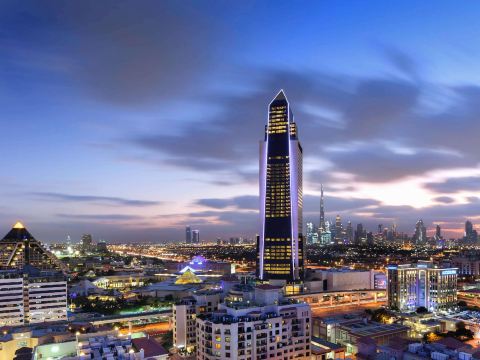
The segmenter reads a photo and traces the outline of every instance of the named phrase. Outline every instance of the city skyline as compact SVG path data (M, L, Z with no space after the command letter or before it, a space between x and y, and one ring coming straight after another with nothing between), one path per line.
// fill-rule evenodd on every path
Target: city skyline
M367 4L311 3L301 8L282 4L273 10L265 4L251 4L245 8L215 4L207 7L192 3L165 2L134 7L128 2L112 8L110 4L53 3L48 6L7 1L0 5L1 45L6 55L0 59L0 112L0 129L5 135L0 146L2 157L0 223L6 232L19 219L43 242L63 241L68 235L77 240L84 232L109 241L184 241L186 225L201 231L201 239L236 236L254 236L258 231L258 141L266 119L265 105L281 87L287 92L301 126L300 135L306 155L304 162L304 222L318 223L321 183L325 188L325 218L332 222L339 213L345 226L348 220L372 230L379 224L397 224L399 231L413 235L416 222L421 218L431 235L438 223L446 237L462 237L467 219L477 226L480 222L480 179L477 107L479 73L475 58L480 55L480 46L473 41L480 28L474 17L480 5L471 3L460 7L444 2L404 2L394 5L371 1ZM283 40L281 50L270 40L275 37ZM277 24L274 18L285 18L287 23ZM469 26L452 26L459 21Z

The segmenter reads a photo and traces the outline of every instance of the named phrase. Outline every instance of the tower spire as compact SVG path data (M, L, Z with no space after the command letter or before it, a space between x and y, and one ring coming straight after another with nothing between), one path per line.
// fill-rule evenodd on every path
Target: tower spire
M321 184L321 188L320 207L320 220L319 227L321 231L325 230L325 222L324 203L324 193L323 184Z

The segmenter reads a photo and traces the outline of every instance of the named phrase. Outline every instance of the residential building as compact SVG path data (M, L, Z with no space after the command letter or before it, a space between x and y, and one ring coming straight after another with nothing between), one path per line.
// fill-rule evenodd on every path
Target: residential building
M222 293L221 291L211 290L201 290L191 294L193 295L182 299L173 305L173 344L178 349L190 353L194 353L196 344L196 319L198 315L212 312L216 310L220 301Z
M197 317L197 359L201 360L226 359L265 359L269 358L282 359L310 359L310 337L311 313L309 305L305 303L299 303L282 297L280 287L264 284L256 287L253 301L226 301L218 306L218 310L211 314Z

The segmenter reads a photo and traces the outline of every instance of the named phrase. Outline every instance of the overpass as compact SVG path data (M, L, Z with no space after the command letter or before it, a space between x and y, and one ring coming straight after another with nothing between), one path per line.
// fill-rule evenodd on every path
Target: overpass
M374 289L376 290L367 289L363 290L353 290L331 291L315 292L290 295L288 297L309 303L312 307L329 308L333 308L349 306L381 303L385 303L387 299L386 289Z
M138 321L159 322L163 322L167 321L171 318L172 314L172 309L165 309L161 310L146 312L141 312L123 315L118 315L104 316L85 320L95 326L115 323L120 322L120 323L125 322L129 323L130 326L132 322Z

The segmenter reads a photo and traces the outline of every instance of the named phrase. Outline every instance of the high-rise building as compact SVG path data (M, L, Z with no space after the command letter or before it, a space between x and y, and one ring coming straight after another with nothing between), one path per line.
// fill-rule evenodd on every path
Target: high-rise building
M364 230L363 225L362 223L358 223L356 228L355 235L354 239L356 244L359 244L365 241L366 241L366 230Z
M378 234L382 234L383 232L383 224L379 224L378 226L378 230L377 232Z
M216 310L220 300L221 291L209 290L201 290L196 292L191 296L184 298L173 305L173 343L176 348L184 350L188 353L194 353L196 344L196 319L198 315L203 314L210 313Z
M0 298L2 306L0 308L0 326L8 326L63 321L67 321L67 283L61 271L51 270L40 270L35 268L30 265L25 265L22 270L0 270Z
M465 223L465 236L464 238L465 242L470 243L476 243L478 240L478 234L476 230L474 230L473 225L471 221L467 220Z
M327 245L331 244L332 240L332 235L330 229L330 225L329 221L325 221L325 228L322 232L319 238L320 245Z
M289 284L286 290L294 292L300 289L304 271L304 247L302 215L303 203L303 171L302 148L298 139L297 128L288 102L282 89L268 106L268 123L265 128L265 136L260 148L260 192L261 206L260 210L261 222L261 229L257 243L257 276L258 280Z
M306 234L307 244L314 244L318 243L318 233L316 229L314 224L310 222L309 221L306 225Z
M190 226L187 226L186 229L186 242L187 244L191 244L192 242L192 231Z
M416 244L425 244L427 241L426 227L424 226L423 219L422 221L421 219L417 221L415 229L414 239Z
M337 244L343 244L343 227L340 215L338 215L336 216L335 225L335 240Z
M349 245L353 243L353 229L351 221L348 221L346 231L346 237Z
M281 288L265 284L256 287L254 295L252 300L238 299L226 299L224 303L219 304L218 310L209 315L197 317L197 360L226 359L238 360L243 359L298 359L305 360L310 359L311 315L310 306L306 303L300 303L282 297Z
M32 236L22 223L17 222L13 227L0 242L0 269L22 269L26 265L31 265L39 269L50 269L65 270L66 268L61 262L38 241Z
M201 243L200 242L200 233L198 229L194 229L196 230L192 230L192 243L197 244Z
M323 184L321 184L321 188L320 207L320 217L319 228L320 234L324 229L325 231L325 218L324 199L324 193Z
M445 310L457 306L457 268L436 268L429 262L420 262L417 264L391 265L387 266L387 278L388 306L393 309L397 309L401 311L414 311L419 307L425 307L430 311Z
M93 242L93 239L91 234L83 234L81 237L81 247L83 251L87 251L91 250Z
M372 232L368 232L366 235L366 241L368 245L373 245L374 243L374 236Z

